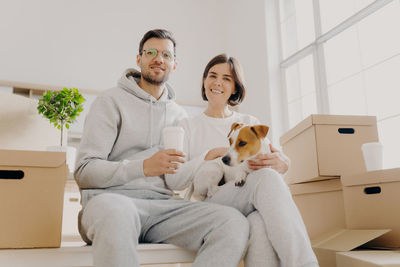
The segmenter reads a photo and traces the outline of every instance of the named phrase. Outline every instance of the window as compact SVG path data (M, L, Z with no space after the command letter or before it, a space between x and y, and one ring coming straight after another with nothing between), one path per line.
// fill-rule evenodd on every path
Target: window
M339 24L349 17L353 15L373 2L373 0L334 0L336 1L328 0L320 0L319 2L321 17L321 21L322 31L326 32Z
M302 48L313 41L315 38L313 10L312 0L291 0L289 1L282 1L281 16L281 26L283 30L283 51L286 56L291 54Z
M372 115L377 116L379 137L384 146L385 168L400 167L400 157L396 154L400 149L400 107L398 103L400 98L400 33L400 0L305 0L280 0L280 18L282 42L283 59L281 66L283 77L283 84L286 91L289 127L292 127L311 113L361 115Z
M286 69L285 77L287 82L286 86L287 90L289 121L290 125L294 125L300 121L305 117L309 115L317 112L316 102L314 70L313 59L310 55L298 61L300 62L294 64Z

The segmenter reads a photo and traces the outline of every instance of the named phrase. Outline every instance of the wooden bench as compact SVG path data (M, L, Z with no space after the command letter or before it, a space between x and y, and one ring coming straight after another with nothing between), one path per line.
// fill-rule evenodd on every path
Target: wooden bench
M92 267L93 263L91 250L92 250L91 246L66 246L58 248L32 249L6 249L0 250L0 260L1 266L24 267ZM140 264L160 264L183 263L192 263L196 255L196 252L187 250L170 244L140 244L137 249L139 256Z

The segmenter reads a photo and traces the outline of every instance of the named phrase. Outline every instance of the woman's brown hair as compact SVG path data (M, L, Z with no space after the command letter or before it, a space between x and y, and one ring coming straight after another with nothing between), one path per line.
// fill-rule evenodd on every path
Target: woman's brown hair
M225 54L220 54L211 59L206 66L203 74L202 85L201 91L203 100L208 101L207 97L205 92L204 81L207 76L210 69L214 66L218 64L227 63L230 67L234 81L235 85L235 93L231 95L227 102L231 106L235 106L241 103L245 99L246 88L245 84L243 71L241 66L239 62L233 57L229 57Z

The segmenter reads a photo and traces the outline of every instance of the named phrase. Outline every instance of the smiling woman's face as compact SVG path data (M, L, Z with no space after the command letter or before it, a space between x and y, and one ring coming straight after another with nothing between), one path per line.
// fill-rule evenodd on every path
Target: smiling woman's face
M230 67L228 63L221 63L213 66L209 71L206 78L204 79L204 83L205 93L209 103L211 104L226 105L228 100L231 95L235 93L235 84Z

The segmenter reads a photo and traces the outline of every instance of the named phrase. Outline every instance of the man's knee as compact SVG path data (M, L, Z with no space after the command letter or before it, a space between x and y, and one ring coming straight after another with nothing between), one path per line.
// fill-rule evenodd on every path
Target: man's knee
M136 206L133 201L129 198L121 195L108 193L104 193L92 198L85 207L82 214L81 223L85 231L89 231L86 236L92 240L91 234L92 236L96 230L103 231L118 235L119 232L123 232L126 234L131 231L136 230L137 236L140 232L140 217Z
M249 221L250 232L258 232L262 233L262 231L265 231L265 224L261 216L258 211L254 211L247 216L248 223Z
M120 195L111 193L105 193L98 195L91 199L87 204L83 212L94 212L100 216L104 216L111 217L116 215L120 215L129 213L138 214L137 209L133 201L129 198L125 196Z

